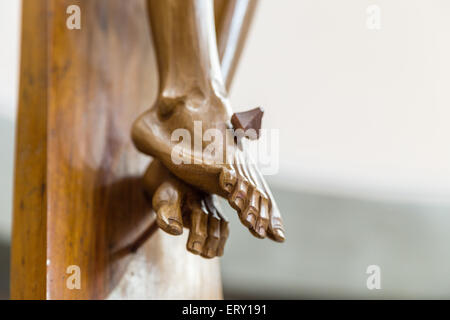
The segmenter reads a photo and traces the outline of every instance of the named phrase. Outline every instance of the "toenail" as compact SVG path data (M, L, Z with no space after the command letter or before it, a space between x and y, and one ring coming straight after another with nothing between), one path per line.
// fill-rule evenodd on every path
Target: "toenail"
M181 235L183 232L183 228L181 224L177 221L175 220L169 219L168 224L169 229L171 234L177 235Z
M264 227L260 227L258 230L258 234L262 237L264 237L262 238L266 237L266 231Z
M284 232L280 229L276 229L274 233L275 233L276 237L280 240L278 241L283 241L285 240L285 236Z
M196 253L194 254L200 254L201 252L202 246L200 242L194 242L192 246L192 250Z
M243 209L245 203L244 199L240 198L241 197L236 197L235 201L234 201L237 207L241 210Z
M207 251L207 256L212 258L212 256L213 258L215 254L213 249L209 248Z
M255 221L256 219L254 215L252 214L248 214L246 221L249 222L250 225L253 226L254 226Z

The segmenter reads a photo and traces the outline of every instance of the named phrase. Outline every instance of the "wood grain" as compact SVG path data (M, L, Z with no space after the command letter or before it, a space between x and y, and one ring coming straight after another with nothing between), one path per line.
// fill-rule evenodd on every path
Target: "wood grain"
M13 206L14 210L11 255L11 297L15 299L46 299L46 237L47 179L46 175L47 161L47 143L46 132L47 105L48 69L47 52L48 34L46 16L48 10L46 0L26 0L23 6L21 74L19 93L20 95L17 121L14 194Z

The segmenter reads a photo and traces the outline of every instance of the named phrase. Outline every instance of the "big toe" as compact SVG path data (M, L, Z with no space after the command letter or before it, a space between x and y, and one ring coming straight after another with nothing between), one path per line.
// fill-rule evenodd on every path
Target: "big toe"
M268 236L273 240L279 242L284 242L286 238L285 236L285 232L282 220L281 218L273 218L270 220L269 231Z
M165 204L160 207L157 212L157 223L160 228L169 233L173 235L179 235L183 233L183 225L181 219L180 207L175 204Z

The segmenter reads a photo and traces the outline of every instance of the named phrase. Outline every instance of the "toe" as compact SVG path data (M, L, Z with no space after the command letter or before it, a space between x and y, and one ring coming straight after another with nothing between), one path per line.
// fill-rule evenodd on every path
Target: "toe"
M180 208L175 205L164 204L158 209L157 213L157 217L156 221L159 227L166 232L173 235L181 235L183 232L183 226L181 220L181 215Z
M191 203L190 207L194 209L191 212L191 226L188 240L187 245L187 249L191 252L198 255L202 253L207 236L208 222L208 213L206 209L200 200L197 198L189 200Z
M219 244L217 250L217 256L221 257L224 253L224 250L226 242L229 236L229 228L228 221L221 219L220 228L220 237Z
M242 213L240 216L240 218L243 224L249 228L254 229L260 215L259 213L260 209L260 204L261 196L257 189L253 189L246 208Z
M271 231L270 238L275 241L278 242L284 242L285 240L285 234L283 228L276 228L272 230Z
M255 231L259 236L261 238L265 238L267 234L267 230L269 223L269 201L266 197L261 197L261 208L259 214L259 218L255 226Z
M258 175L255 171L256 169L254 164L250 159L245 162L245 171L253 187L253 191L251 196L249 200L249 204L243 215L241 219L244 223L252 232L252 234L259 238L266 238L266 232L269 221L268 198L264 191L263 185L261 183Z
M248 183L241 178L238 178L238 180L234 191L229 199L229 202L232 207L239 212L243 211L246 205L247 199Z
M157 214L157 218L156 220L159 227L166 232L175 235L180 235L183 231L183 227L181 209L181 200L182 190L177 185L170 182L171 181L166 181L158 187L152 199L153 207Z
M237 179L236 178L236 174L234 170L223 168L221 172L219 181L221 188L226 191L225 192L229 194L233 191L236 184Z
M252 174L258 182L258 186L264 197L268 199L267 203L264 202L264 211L268 213L268 222L266 234L271 239L278 242L285 242L285 233L283 223L280 212L277 205L273 195L270 189L261 173L256 166L251 168ZM261 222L258 222L258 227L264 227L266 223L265 219L261 219ZM261 216L266 216L262 209L263 205L263 202L261 202L261 206L260 213Z
M269 224L268 229L268 237L273 240L279 242L284 242L285 240L285 233L283 221L280 212L276 203L273 198L272 200L271 198L271 207Z
M205 244L202 256L206 258L213 258L218 256L218 252L221 241L221 223L224 218L223 217L219 210L220 205L219 204L216 197L210 194L204 196L203 200L208 211L208 237ZM222 253L223 255L223 248Z
M229 223L227 218L222 213L220 209L221 207L217 197L213 195L208 195L205 199L206 204L209 212L212 212L212 216L216 217L219 221L219 238L217 247L216 252L216 256L219 257L223 256L224 252L225 245L229 235ZM213 228L210 228L209 231L210 232Z

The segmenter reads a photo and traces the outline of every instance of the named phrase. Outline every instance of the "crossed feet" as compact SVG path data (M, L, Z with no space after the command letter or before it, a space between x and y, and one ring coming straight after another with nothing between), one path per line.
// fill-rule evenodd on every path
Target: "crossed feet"
M182 235L184 226L190 230L187 245L187 250L197 255L201 255L206 258L212 258L223 255L225 244L229 234L228 220L220 213L220 206L217 201L216 196L202 192L186 184L171 174L167 168L163 166L159 160L154 159L149 166L144 176L144 186L147 193L152 196L152 205L157 217L156 221L159 227L166 232L173 235Z
M227 138L229 133L231 116L228 100L217 94L204 95L198 90L193 90L194 94L175 97L162 96L152 108L139 117L133 125L132 138L138 150L159 159L165 167L176 176L191 186L189 186L176 179L172 179L170 183L165 182L155 192L156 198L170 198L172 194L187 195L188 203L197 212L214 211L212 201L207 201L204 195L199 198L194 195L198 192L190 187L194 186L208 194L216 194L225 198L238 213L242 223L258 238L268 237L282 243L285 239L283 222L278 208L271 192L258 168L248 158L244 149L238 146L235 140ZM183 229L179 224L181 213L170 201L162 201L163 205L154 209L159 212L157 222L171 229L174 234ZM183 129L190 134L189 141L184 141L181 151L184 161L180 163L173 162L173 150L180 150L180 142L171 140L173 131ZM210 129L216 129L221 135L214 135L214 142L202 140L201 150L191 148L191 137L196 138L194 133L205 133ZM214 155L221 154L223 159L219 162L216 157L203 151L212 146L215 151ZM193 247L200 248L193 239L187 249L200 252ZM206 219L203 214L203 218L195 218L202 222ZM206 211L197 208L206 208Z

